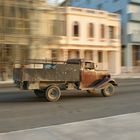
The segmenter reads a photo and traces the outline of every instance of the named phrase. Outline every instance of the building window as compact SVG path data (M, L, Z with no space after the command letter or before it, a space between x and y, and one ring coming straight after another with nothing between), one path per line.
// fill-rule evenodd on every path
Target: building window
M59 36L65 36L66 34L66 28L65 21L59 20L54 20L53 23L53 34Z
M23 8L19 8L18 10L18 14L19 18L23 18L24 19L28 18L27 11L28 13L27 9Z
M14 33L15 31L15 23L14 19L6 19L5 22L5 32L8 33Z
M93 60L93 55L91 50L86 50L84 54L85 54L85 59L88 60Z
M115 27L113 26L109 26L109 39L115 39Z
M98 53L98 62L101 63L103 62L103 54L100 50Z
M0 5L0 16L4 16L4 7Z
M140 66L140 49L138 45L133 45L132 53L133 59L133 66Z
M105 25L103 24L101 24L100 31L101 35L101 39L104 39L105 37Z
M52 51L52 60L57 60L57 51L58 50L54 49Z
M79 50L69 50L68 53L68 58L79 58Z
M79 23L78 22L74 22L73 29L73 35L74 37L78 37L79 35Z
M121 52L121 65L124 66L125 66L125 46L123 44Z
M0 18L0 32L4 33L3 32L4 30L3 26L4 28L4 22L3 18Z
M9 7L9 12L8 16L11 17L15 17L16 15L15 7Z
M94 36L94 27L93 23L89 23L88 28L88 36L89 38L93 38Z

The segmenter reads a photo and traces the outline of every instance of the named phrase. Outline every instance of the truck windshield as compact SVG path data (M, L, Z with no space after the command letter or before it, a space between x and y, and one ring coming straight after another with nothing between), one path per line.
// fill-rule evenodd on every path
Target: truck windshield
M85 62L85 69L93 70L94 68L94 63L89 62Z

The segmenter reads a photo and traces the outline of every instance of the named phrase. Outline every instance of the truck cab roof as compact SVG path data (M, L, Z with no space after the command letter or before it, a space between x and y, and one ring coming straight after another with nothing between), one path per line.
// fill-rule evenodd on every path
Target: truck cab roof
M84 62L88 62L95 63L91 60L87 60L83 59L76 58L78 59L68 59L66 63L69 64L80 64Z

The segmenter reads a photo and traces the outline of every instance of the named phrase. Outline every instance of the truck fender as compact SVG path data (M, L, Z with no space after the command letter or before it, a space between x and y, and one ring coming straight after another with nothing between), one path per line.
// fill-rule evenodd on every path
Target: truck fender
M113 79L109 79L111 78L107 79L101 83L101 84L98 88L104 89L103 88L109 83L110 83L114 86L118 86L117 82Z
M118 87L118 83L113 79L110 79L109 82L110 83L113 85Z

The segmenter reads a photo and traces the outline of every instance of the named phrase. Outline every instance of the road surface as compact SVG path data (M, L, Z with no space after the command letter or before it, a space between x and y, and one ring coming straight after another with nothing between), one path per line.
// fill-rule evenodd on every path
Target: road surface
M118 80L119 86L116 90L116 94L111 97L104 97L99 94L95 95L92 95L85 92L63 92L61 99L57 102L47 102L43 99L38 98L31 92L25 91L21 91L14 87L6 86L0 88L0 133L13 131L26 129L30 129L39 127L55 125L81 121L94 119L107 117L124 114L131 113L140 112L140 79L124 79Z

